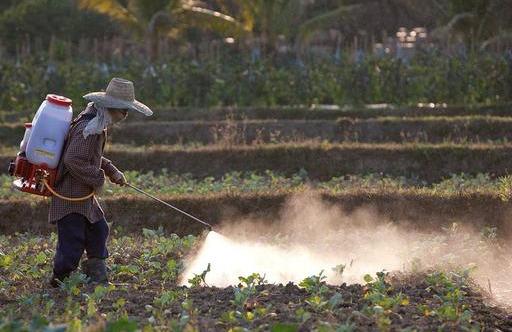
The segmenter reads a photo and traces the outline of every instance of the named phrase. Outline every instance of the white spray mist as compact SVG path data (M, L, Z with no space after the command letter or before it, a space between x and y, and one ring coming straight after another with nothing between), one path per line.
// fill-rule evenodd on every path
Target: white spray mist
M512 285L508 277L512 272L512 253L503 256L503 248L498 252L495 244L486 241L475 231L458 229L441 232L412 231L410 226L405 228L381 217L368 208L360 209L349 214L343 212L339 207L324 202L312 192L293 196L284 207L279 218L273 223L260 220L239 220L225 224L218 233L214 232L209 233L198 253L187 262L187 268L180 278L183 285L195 274L200 274L210 263L211 269L205 279L209 285L222 287L238 284L238 277L257 272L264 276L268 282L275 283L299 282L304 278L324 271L328 282L333 284L362 282L363 275L384 270L389 271L437 268L456 265L464 267L477 266L473 277L486 290L490 284L496 298L506 304L512 304ZM338 274L340 265L344 265L343 275Z

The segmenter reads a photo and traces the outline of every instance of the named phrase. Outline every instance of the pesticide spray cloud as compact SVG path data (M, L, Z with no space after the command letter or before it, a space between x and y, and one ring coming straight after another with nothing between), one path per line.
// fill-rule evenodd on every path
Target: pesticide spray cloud
M511 304L512 288L508 277L512 271L512 253L499 246L490 233L485 237L477 231L462 228L456 225L448 229L427 232L413 231L411 225L391 223L368 208L357 210L347 215L339 207L328 204L311 192L292 197L287 203L277 221L257 220L237 220L220 228L220 233L210 232L198 253L187 262L187 267L181 278L182 285L195 274L199 274L210 264L211 270L206 277L207 284L222 287L239 283L238 276L246 276L256 272L265 277L268 282L275 283L299 282L306 277L324 272L329 283L361 283L364 275L368 273L373 274L380 271L406 271L445 267L476 267L473 276L486 290L490 286L495 297L506 304Z

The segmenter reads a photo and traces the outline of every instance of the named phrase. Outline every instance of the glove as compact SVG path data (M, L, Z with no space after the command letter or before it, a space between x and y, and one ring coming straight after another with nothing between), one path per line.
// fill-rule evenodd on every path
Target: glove
M110 176L110 181L121 186L123 186L125 185L127 181L123 173L119 171L115 173L114 174L111 178Z

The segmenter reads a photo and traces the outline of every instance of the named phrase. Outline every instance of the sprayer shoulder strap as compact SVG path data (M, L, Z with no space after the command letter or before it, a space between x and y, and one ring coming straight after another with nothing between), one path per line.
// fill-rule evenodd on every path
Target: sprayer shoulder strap
M71 121L67 135L63 145L63 149L61 154L61 158L59 161L57 173L55 183L57 186L67 172L67 170L62 161L63 157L65 154L67 150L69 144L69 140L72 132L72 130L80 121L85 120L90 120L95 117L95 114L88 113L80 115Z

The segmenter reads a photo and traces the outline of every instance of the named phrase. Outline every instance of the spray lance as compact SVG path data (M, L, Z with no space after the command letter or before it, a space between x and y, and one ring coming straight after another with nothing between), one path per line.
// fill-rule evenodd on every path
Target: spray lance
M212 225L206 222L205 222L198 218L174 206L152 195L133 185L129 183L125 183L125 186L126 185L138 192L146 196L151 198L164 205L171 208L176 211L186 216L208 228L209 231L212 231Z

